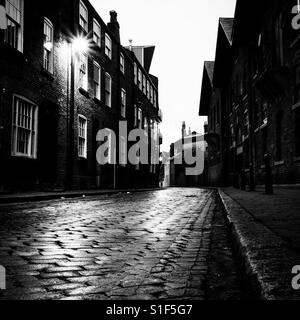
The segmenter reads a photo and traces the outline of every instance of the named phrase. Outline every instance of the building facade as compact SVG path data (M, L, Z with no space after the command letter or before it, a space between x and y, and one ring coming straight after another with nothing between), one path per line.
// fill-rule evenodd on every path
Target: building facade
M167 167L168 171L167 177L168 181L170 187L199 187L207 185L207 176L205 171L203 171L204 167L207 166L207 160L206 143L204 140L204 135L198 134L196 131L192 132L190 128L187 133L185 121L182 125L181 135L181 139L171 144L170 148L169 159ZM194 174L188 174L187 170L193 168L197 166L196 160L203 162L199 165L199 169L201 165L201 172ZM190 161L189 159L194 159L194 161Z
M298 4L294 0L285 1L251 1L251 8L248 2L238 0L234 19L220 18L215 63L205 63L204 74L210 65L210 83L205 76L203 80L199 115L208 116L209 130L207 137L209 141L214 138L220 142L218 148L213 148L213 143L209 148L209 171L216 173L211 184L218 185L233 185L239 187L253 189L257 185L264 184L266 167L270 165L274 184L292 184L300 182L300 169L299 146L300 137L299 106L299 52L300 47L299 36L299 30L295 30L292 23L296 13L293 8Z
M151 134L159 141L159 124L161 120L158 93L158 79L149 73L152 57L146 61L147 69L142 65L132 49L123 47L120 41L120 29L116 12L112 11L110 22L106 25L88 0L67 0L44 2L33 0L0 0L6 12L6 25L0 34L0 191L8 192L18 190L51 190L158 186L159 176L157 165L144 165L143 167L120 161L100 165L96 157L97 151L103 143L108 143L108 157L126 160L129 146L126 135L121 137L119 130L119 121L126 121L128 133L135 128L147 128L150 138ZM111 151L109 135L102 141L96 141L99 130L107 128L118 137L116 151ZM145 87L138 82L140 73L146 81Z

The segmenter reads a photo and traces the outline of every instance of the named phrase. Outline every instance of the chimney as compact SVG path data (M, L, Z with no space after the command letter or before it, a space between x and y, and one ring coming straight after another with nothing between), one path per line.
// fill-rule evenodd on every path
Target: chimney
M186 126L185 121L183 121L182 128L182 138L185 138L186 136Z
M132 51L132 47L133 41L132 39L129 39L129 50Z
M111 12L110 10L110 21L107 25L112 34L114 34L114 35L117 40L119 44L120 42L120 26L117 19L117 12L112 10Z

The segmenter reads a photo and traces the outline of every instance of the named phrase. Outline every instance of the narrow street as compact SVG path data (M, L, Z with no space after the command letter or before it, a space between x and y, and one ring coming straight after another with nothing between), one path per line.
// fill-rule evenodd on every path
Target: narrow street
M228 239L224 217L218 200L214 192L210 190L173 188L159 191L102 196L70 200L61 200L0 206L0 264L6 268L7 276L7 290L1 292L0 299L97 299L101 300L116 299L191 299L199 300L212 299L241 299L239 278Z

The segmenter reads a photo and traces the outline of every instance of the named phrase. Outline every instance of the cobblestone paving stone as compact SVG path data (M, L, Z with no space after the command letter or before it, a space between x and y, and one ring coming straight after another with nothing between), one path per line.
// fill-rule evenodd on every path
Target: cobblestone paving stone
M299 235L299 229L292 232L293 228L288 228L294 224L299 227L299 210L296 214L292 204L295 199L295 208L299 208L299 192L293 190L289 191L282 191L275 196L266 196L257 192L249 194L246 192L238 192L232 189L225 189L226 193L220 190L220 194L225 207L228 213L228 217L233 229L231 230L237 239L239 254L245 261L245 270L249 277L253 278L259 288L261 298L271 300L300 300L300 291L292 288L292 268L300 263L299 247L297 243Z
M118 300L139 299L205 299L204 282L208 270L207 259L210 247L211 227L215 205L215 195L213 191L196 189L170 189L159 191L94 197L78 200L65 200L0 206L0 264L7 268L7 290L0 292L0 299L114 299Z

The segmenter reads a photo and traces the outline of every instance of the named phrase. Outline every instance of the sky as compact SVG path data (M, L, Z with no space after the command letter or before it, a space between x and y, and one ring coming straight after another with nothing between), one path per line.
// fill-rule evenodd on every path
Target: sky
M206 117L198 117L204 60L214 61L219 17L233 17L236 0L90 0L106 24L110 19L109 10L115 10L118 14L118 20L120 24L121 42L124 47L128 45L129 39L133 39L133 45L155 45L156 47L150 72L159 78L159 101L163 114L163 122L160 127L163 137L162 151L169 151L170 144L180 138L182 122L186 122L187 129L191 126L191 130L200 133L204 132L204 124Z

